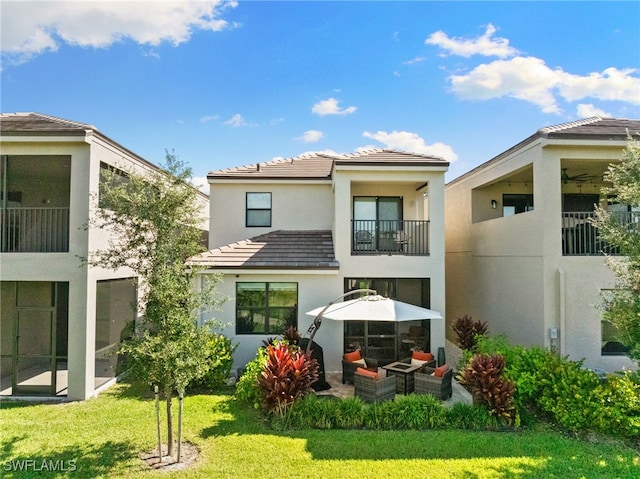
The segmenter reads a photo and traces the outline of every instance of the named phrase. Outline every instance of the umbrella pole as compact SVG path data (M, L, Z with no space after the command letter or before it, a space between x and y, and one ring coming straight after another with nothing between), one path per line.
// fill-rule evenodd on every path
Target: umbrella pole
M326 305L315 318L313 322L307 331L310 335L305 354L309 355L312 342L314 337L322 322L322 318L325 311L332 305L339 300L351 295L360 293L377 294L377 290L367 289L358 289L350 291L339 296Z

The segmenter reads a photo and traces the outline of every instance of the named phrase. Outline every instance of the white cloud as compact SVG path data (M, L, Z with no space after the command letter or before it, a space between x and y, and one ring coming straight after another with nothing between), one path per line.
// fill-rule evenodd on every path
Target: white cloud
M636 104L640 104L640 77L631 76L639 71L634 69L627 69L619 70L614 67L606 68L603 72L593 72L586 76L575 75L566 73L562 77L559 87L560 94L568 101L574 101L589 97L604 100L616 100Z
M189 40L195 30L219 31L230 26L228 22L220 17L225 8L237 6L237 2L220 0L178 1L169 0L163 1L106 1L52 1L46 2L18 1L2 2L3 21L0 42L3 54L14 63L28 60L34 56L47 51L56 51L62 43L83 47L104 48L128 38L139 44L156 46L163 42L169 42L177 45Z
M470 100L484 100L505 97L515 98L537 105L544 113L560 113L559 98L569 102L588 98L604 100L616 100L636 104L640 104L640 78L632 76L637 70L630 69L622 70L608 68L601 73L597 72L582 76L566 73L561 68L552 69L541 59L533 57L517 57L507 60L499 60L486 64L481 64L465 75L452 75L449 79L453 90L459 98Z
M408 65L410 65L423 62L426 60L426 57L422 56L418 56L410 60L403 62L403 64Z
M197 188L201 191L208 195L210 192L210 187L208 181L206 177L192 177L191 179L191 183Z
M218 120L221 117L218 115L209 115L201 117L199 121L202 123Z
M244 117L240 114L234 114L231 118L224 122L225 125L229 125L233 127L238 128L236 127L249 126L248 125Z
M594 106L593 104L579 104L576 110L577 116L581 118L588 118L597 116L602 117L613 117L614 115Z
M450 77L452 89L460 98L470 100L484 100L506 96L534 103L547 113L558 113L559 109L555 98L551 90L558 85L561 71L550 69L542 60L532 57L517 57L509 60L498 60L488 64L479 65L466 75L454 75Z
M321 116L332 115L348 115L354 113L358 108L354 106L350 106L345 108L340 108L339 103L340 101L334 98L329 98L329 99L320 101L313 106L311 111L316 114Z
M306 143L311 143L316 142L323 138L325 134L321 131L317 130L308 130L304 132L304 134L299 139Z
M492 24L488 24L484 34L472 39L466 39L455 37L450 38L447 34L442 31L437 31L432 34L425 40L425 44L438 46L450 55L456 55L469 58L474 55L491 56L495 56L501 58L505 58L513 56L517 54L518 50L509 45L509 39L498 37L493 38L493 34L498 30Z
M373 139L381 143L387 148L406 151L421 154L441 157L448 161L452 162L458 159L457 154L453 151L452 147L443 143L436 143L429 145L425 143L424 139L415 133L404 131L393 131L389 133L384 131L378 131L374 133L366 131L362 135L367 138Z

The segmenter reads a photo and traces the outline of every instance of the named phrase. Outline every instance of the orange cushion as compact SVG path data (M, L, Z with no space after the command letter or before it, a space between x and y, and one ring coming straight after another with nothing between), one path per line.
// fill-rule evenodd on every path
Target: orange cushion
M413 353L412 351L412 358L415 359L423 361L430 361L434 359L434 356L431 352L427 353L418 351L414 351Z
M358 350L353 352L344 354L344 360L350 362L351 362L362 359L361 355L360 350Z
M441 377L448 371L449 367L447 364L445 364L441 366L436 368L434 372L435 377Z
M358 367L355 372L364 376L371 377L375 379L378 379L378 373L373 371Z

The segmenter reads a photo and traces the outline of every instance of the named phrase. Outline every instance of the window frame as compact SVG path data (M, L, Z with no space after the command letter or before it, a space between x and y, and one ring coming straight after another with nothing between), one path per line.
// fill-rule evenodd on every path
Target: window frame
M298 327L298 313L299 283L290 281L236 281L236 292L235 327L236 335L265 335L282 334L284 331L275 331L271 330L283 316L290 316L293 320L288 322L284 329L289 326ZM264 285L263 294L264 305L249 305L241 304L238 298L238 293L241 285ZM251 317L251 321L253 318L253 314L261 311L264 319L264 330L259 332L242 330L239 329L240 310L248 310L252 312ZM270 287L271 284L287 285L291 288L286 291L293 292L295 289L295 302L293 306L287 306L272 304L270 299L272 291ZM272 312L278 311L286 313L282 316L272 314Z
M273 200L271 192L246 192L245 197L245 227L272 227L272 210ZM268 208L262 207L263 208L250 207L250 195L268 195L269 200L269 204ZM258 212L260 211L264 212L268 210L268 224L253 224L253 220L250 225L250 212Z

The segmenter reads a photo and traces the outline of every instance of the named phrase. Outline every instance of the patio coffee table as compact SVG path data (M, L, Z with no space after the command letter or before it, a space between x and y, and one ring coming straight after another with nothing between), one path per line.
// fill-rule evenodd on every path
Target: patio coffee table
M401 394L408 394L414 391L414 373L422 367L400 362L394 362L382 367L387 371L387 375L396 375L396 393Z

